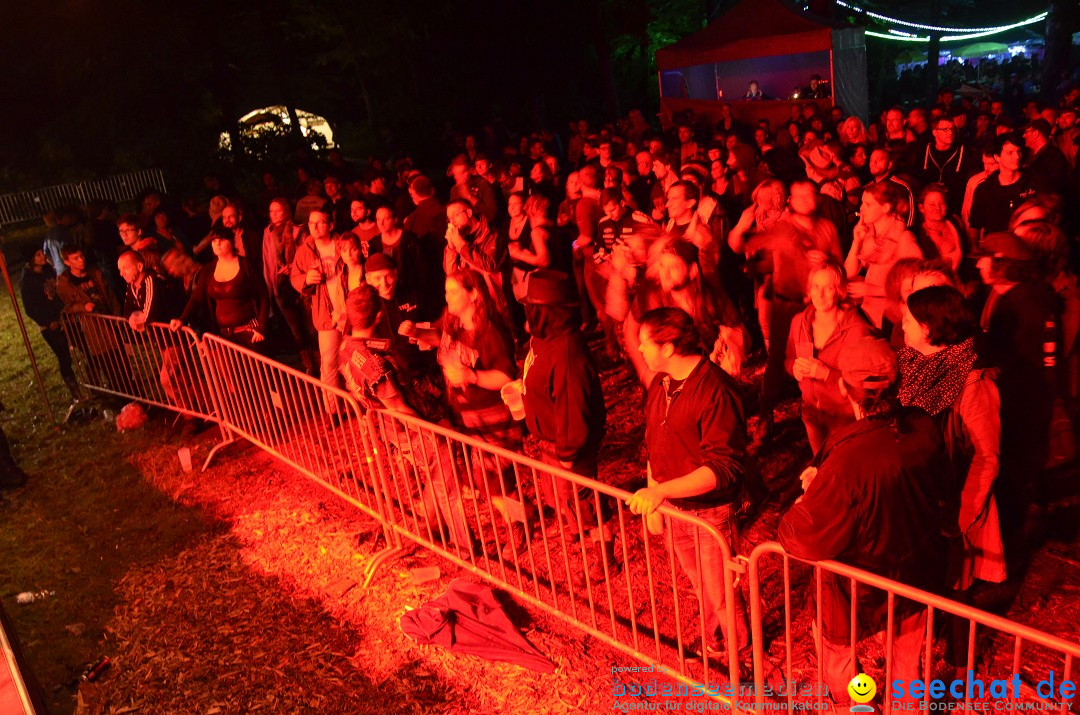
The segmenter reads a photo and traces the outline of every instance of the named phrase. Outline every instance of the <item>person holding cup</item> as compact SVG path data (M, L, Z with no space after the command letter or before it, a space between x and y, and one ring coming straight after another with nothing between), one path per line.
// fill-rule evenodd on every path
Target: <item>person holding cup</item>
M829 434L837 429L854 421L848 402L839 391L837 361L845 345L873 334L871 327L855 308L846 303L847 281L843 268L832 261L819 264L809 271L808 290L811 304L791 322L784 367L798 382L802 396L801 413L812 451L817 455Z
M566 272L538 270L531 274L523 301L531 340L519 391L523 404L524 418L530 434L537 437L540 461L597 480L599 451L606 429L606 409L598 370L593 362L586 339L580 329L579 301L573 280ZM589 489L576 500L570 481L541 478L540 485L545 504L556 510L556 521L548 529L548 538L559 538L560 529L571 540L597 524ZM602 562L597 559L591 563L593 580L603 575ZM516 390L504 390L503 398L513 411ZM580 513L575 508L575 501L581 505Z

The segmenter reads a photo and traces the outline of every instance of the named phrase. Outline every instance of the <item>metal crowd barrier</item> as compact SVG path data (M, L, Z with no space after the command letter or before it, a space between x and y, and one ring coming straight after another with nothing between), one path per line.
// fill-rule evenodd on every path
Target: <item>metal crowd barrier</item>
M783 628L786 683L798 681L793 666L794 638L812 635L813 628L795 629L790 558L775 541L757 546L747 560L736 556L717 528L695 516L664 505L660 509L665 536L651 535L645 518L627 512L627 492L404 414L364 409L350 394L221 338L153 324L137 331L123 318L76 313L65 317L64 326L76 358L77 374L84 387L217 422L225 440L214 447L205 464L239 436L286 463L379 522L388 545L366 567L365 587L381 563L401 552L404 538L432 551L616 649L693 688L690 692L749 706L739 695L753 695L760 710L769 692L766 677L765 631ZM817 612L814 627L822 633L821 593L824 573L847 579L856 603L860 589L878 589L886 593L885 688L892 678L897 598L913 602L925 609L928 626L922 637L922 676L932 677L935 612L968 622L967 666L974 671L978 626L1013 638L1013 672L1018 672L1025 643L1061 654L1064 679L1069 679L1079 645L933 594L835 562L812 563ZM693 564L698 574L720 570L725 607L715 618L736 634L743 565L748 564L750 640L753 647L754 689L748 693L740 683L739 660L733 637L723 644L728 664L706 652L702 661L691 657L690 640L711 641L703 602L676 556L670 534L676 521L693 530ZM767 554L782 555L782 578L765 581L760 559ZM857 608L851 606L849 654L854 658L858 641ZM816 638L818 698L823 701L822 642ZM782 583L782 601L766 615L765 594L773 596ZM720 556L718 564L703 559L704 545ZM515 530L525 541L517 548Z
M778 542L766 542L757 546L749 556L750 612L755 671L754 676L756 700L760 706L767 691L764 673L766 624L783 630L785 683L799 682L793 667L796 635L812 638L816 662L816 682L812 692L820 702L824 697L823 619L822 597L828 577L849 589L850 599L847 628L850 638L846 644L847 656L853 664L857 662L857 648L868 627L884 638L884 683L880 686L886 715L892 711L893 700L888 693L896 673L896 640L905 636L911 646L918 640L918 677L925 684L937 678L947 683L955 680L955 673L934 673L935 616L941 614L948 630L950 618L965 621L963 707L968 710L974 694L973 683L977 651L977 632L980 627L998 638L1012 641L1011 671L1007 674L988 674L990 679L1006 679L1020 672L1026 644L1051 652L1062 666L1060 681L1071 680L1073 659L1080 656L1080 645L962 603L834 561L809 562L789 555ZM806 596L812 589L814 605L812 627L795 634L791 571L792 562L808 565L812 574L806 588L796 592ZM782 593L773 595L783 601L766 610L761 560L768 554L781 556ZM859 625L860 599L875 598L884 606L884 622ZM765 584L774 592L779 588L775 573L770 573ZM928 687L919 697L925 705L922 710L930 710L930 692ZM1023 699L1050 700L1040 696L1033 699L1027 689ZM787 690L789 708L793 700L793 688ZM1062 709L1067 711L1069 699L1062 699Z
M84 205L94 200L128 201L136 197L142 190L151 187L165 193L166 188L163 171L159 169L148 169L84 182L70 183L0 195L0 225L10 224L39 219L50 211L67 204Z
M625 505L629 493L410 416L375 410L369 414L383 469L389 470L389 522L392 529L607 644L690 685L716 685L721 660L705 652L702 662L692 662L688 645L694 637L711 644L703 604L683 572L667 535L676 520L697 528L694 553L696 572L722 568L728 577L723 579L726 633L736 633L734 558L727 542L714 526L693 515L663 505L664 539L649 535L645 518L630 514ZM735 641L725 642L728 682L738 683L739 675ZM524 524L524 546L517 555L510 547L509 523ZM710 539L723 558L720 564L703 562L701 544ZM564 505L562 519L554 500Z
M205 372L219 407L222 421L231 431L288 464L382 524L388 547L367 565L364 586L368 584L380 564L397 553L400 545L387 523L386 488L376 462L375 447L369 442L366 419L355 400L347 393L257 353L207 333L203 338ZM208 465L215 453L228 444L223 443L216 446L207 460Z

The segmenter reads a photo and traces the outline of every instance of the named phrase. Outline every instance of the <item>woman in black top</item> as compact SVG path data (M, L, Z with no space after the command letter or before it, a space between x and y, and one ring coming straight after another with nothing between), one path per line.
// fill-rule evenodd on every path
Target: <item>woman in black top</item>
M180 318L170 322L175 331L201 314L206 315L210 332L241 346L258 351L262 349L265 339L269 305L267 290L255 269L235 251L232 230L216 227L211 230L211 247L216 259L202 271L198 282Z

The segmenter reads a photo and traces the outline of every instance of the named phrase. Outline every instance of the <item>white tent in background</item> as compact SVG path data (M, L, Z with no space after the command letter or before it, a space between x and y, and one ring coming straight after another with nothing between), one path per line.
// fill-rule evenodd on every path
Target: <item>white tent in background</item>
M292 122L287 106L281 105L274 105L251 111L240 118L237 123L243 133L250 136L254 136L268 130L277 130L283 127L289 127ZM299 109L294 110L300 125L301 133L306 137L316 134L321 135L325 140L326 146L334 147L333 132L326 118L316 114ZM227 149L229 144L228 135L223 133L221 137L221 147Z

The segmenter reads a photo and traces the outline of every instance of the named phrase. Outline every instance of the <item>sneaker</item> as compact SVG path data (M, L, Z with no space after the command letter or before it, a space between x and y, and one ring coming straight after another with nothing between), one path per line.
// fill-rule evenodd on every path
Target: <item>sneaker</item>
M527 540L525 526L519 522L513 522L509 527L507 534L508 540L501 552L502 558L506 561L514 560L517 556L523 554L527 549Z
M704 654L708 656L711 668L726 667L727 663L727 653L719 644L709 643L705 645ZM687 663L695 663L702 662L704 657L703 654L701 636L696 636L689 646L684 646L684 658Z

